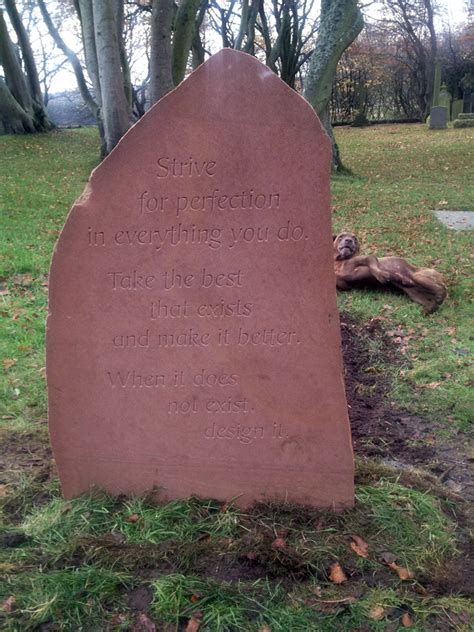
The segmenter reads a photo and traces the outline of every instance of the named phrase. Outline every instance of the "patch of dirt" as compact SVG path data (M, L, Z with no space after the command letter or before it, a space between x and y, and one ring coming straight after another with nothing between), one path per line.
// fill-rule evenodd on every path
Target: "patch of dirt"
M42 433L24 432L12 432L3 427L0 431L0 484L7 485L16 481L20 475L29 474L35 477L41 472L44 475L46 467L49 476L53 476L53 461L52 452L47 439Z
M21 520L25 503L40 505L49 499L47 488L50 481L57 476L51 450L45 433L23 432L13 432L3 427L0 431L0 492L4 492L0 496L3 510L9 515L13 522ZM17 493L9 494L9 488L21 490ZM27 485L21 482L25 474L27 478Z
M401 469L407 465L426 470L432 474L451 491L468 500L474 500L474 479L472 461L462 448L462 442L466 440L461 431L451 440L441 438L446 430L446 426L434 420L424 418L398 408L390 402L388 396L391 386L391 378L382 367L401 363L400 351L376 320L360 326L346 313L341 313L341 328L347 400L355 453L362 456L379 459L389 466ZM378 352L374 352L370 342L377 339Z
M133 610L137 610L143 612L148 612L153 598L153 594L150 587L142 584L128 592L126 596L126 601L129 608Z

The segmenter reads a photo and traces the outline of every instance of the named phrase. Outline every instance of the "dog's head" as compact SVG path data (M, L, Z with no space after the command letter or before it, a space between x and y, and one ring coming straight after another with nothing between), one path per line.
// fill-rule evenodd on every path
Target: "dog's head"
M358 254L359 250L359 242L357 238L354 234L350 233L340 233L334 237L334 255L336 260L343 260L348 259Z

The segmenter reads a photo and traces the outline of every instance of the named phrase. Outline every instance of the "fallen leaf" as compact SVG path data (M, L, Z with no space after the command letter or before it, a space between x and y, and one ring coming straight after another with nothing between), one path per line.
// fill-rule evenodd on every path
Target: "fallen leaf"
M286 541L282 538L276 538L272 543L272 547L280 550L285 548L286 546Z
M200 625L200 621L197 619L193 617L192 616L189 620L185 629L185 632L197 632L199 629Z
M201 596L193 593L190 599L192 603L197 603L201 598Z
M331 564L329 571L329 578L333 583L338 584L344 583L348 579L340 564L337 562Z
M156 632L156 627L152 620L144 613L139 613L137 620L137 624L133 626L134 631L139 632Z
M368 555L368 550L369 546L360 536L356 535L351 535L351 539L353 540L350 544L351 549L358 555L367 559Z
M439 387L442 383L440 382L431 382L433 383L423 384L416 384L417 389L418 388L422 388L435 389Z
M2 610L3 610L8 613L11 613L16 603L16 598L13 596L9 596L2 604L1 606Z
M319 603L326 604L330 604L351 603L356 603L358 599L354 596L347 596L347 597L339 599L329 600L319 600L321 599L315 600Z
M3 359L2 363L3 363L4 368L7 370L13 366L17 363L17 359L11 358L6 358L8 359Z
M0 484L0 498L3 498L7 496L8 492L8 485L2 484Z
M6 562L0 562L0 571L2 574L5 573L9 573L16 569L16 568L15 564L10 563Z
M368 614L369 618L376 620L380 620L384 618L385 614L385 610L383 607L379 606L374 606L376 607L371 608Z
M28 287L32 285L33 281L32 275L29 273L25 273L27 274L19 274L14 276L12 280L13 280L14 285L25 287Z
M0 289L0 296L6 296L10 294L10 291L7 289Z
M405 581L413 578L414 577L414 573L408 569L404 567L399 566L394 562L388 564L389 567L396 572L399 577L402 581Z
M132 514L126 518L127 522L131 523L135 523L138 522L139 518L140 518L138 514L134 513L135 514Z
M265 625L264 625L260 628L259 628L258 632L271 632L271 628L269 626Z
M405 612L401 619L402 626L405 627L411 627L413 624L412 620L409 614L410 613Z
M72 508L72 504L71 502L67 502L65 503L64 503L61 509L61 514L63 514L69 512Z

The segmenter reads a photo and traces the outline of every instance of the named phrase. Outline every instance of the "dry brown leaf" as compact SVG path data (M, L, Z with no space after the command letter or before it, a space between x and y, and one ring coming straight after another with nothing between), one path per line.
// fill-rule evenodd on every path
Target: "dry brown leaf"
M63 514L69 512L72 508L72 503L70 502L65 502L62 507L61 510L61 514Z
M185 632L196 632L199 630L200 626L201 625L199 620L193 617L192 616L189 620L185 629Z
M10 368L16 364L17 363L17 359L11 358L7 358L2 360L3 365L6 370Z
M0 484L0 498L3 498L7 496L8 492L8 485L4 484Z
M11 613L16 603L16 598L13 596L9 596L2 604L1 606L2 610L3 610L8 613Z
M396 572L399 578L403 581L405 581L413 578L414 577L414 573L407 568L399 566L394 562L388 564L389 567Z
M16 286L27 287L31 286L33 282L33 278L31 274L30 273L26 273L24 274L19 274L14 276L12 280L13 280L13 282Z
M338 584L344 583L348 579L344 571L339 563L335 562L336 563L331 564L329 571L329 578L333 583Z
M201 596L193 593L190 599L192 603L197 603L201 598Z
M360 536L356 535L351 535L352 542L350 544L351 549L358 555L362 557L367 558L368 556L368 552L369 546Z
M259 630L258 632L271 632L271 628L267 625L263 625Z
M10 291L7 289L0 289L0 296L6 296L10 294Z
M379 606L374 606L376 607L371 608L368 614L369 618L376 620L380 620L384 618L385 614L385 610L383 607Z
M276 538L272 543L273 548L280 549L280 550L285 548L286 546L286 541L282 538Z
M144 613L140 613L137 618L137 623L134 627L135 630L142 632L156 632L157 630L156 626L152 620Z
M138 522L139 518L140 518L138 514L134 513L135 514L132 514L126 518L127 522L131 523L135 523Z
M423 384L416 384L416 387L419 388L435 389L439 387L442 383L443 382L431 382L433 383Z
M324 604L330 604L351 603L356 603L358 599L354 596L349 596L344 598L331 600L319 600L321 599L315 600L319 603Z
M405 612L401 619L402 626L405 627L411 627L413 624L412 620L409 614L410 613Z

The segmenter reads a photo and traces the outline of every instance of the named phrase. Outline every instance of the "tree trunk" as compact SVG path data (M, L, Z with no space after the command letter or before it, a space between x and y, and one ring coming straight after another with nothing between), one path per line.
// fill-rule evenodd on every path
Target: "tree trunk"
M74 0L75 7L81 24L82 41L84 46L84 53L87 73L92 84L93 90L93 96L99 108L97 117L99 134L101 145L100 153L103 158L107 153L104 124L102 114L102 98L99 74L94 28L94 21L92 4L92 0Z
M92 4L92 0L77 0L76 6L81 23L82 37L84 48L84 52L87 72L92 83L95 99L100 107L102 107L101 89L100 84L98 63L94 29L94 20Z
M172 69L173 83L177 86L184 78L188 59L194 35L196 14L198 10L201 0L180 0L174 24L174 36L172 56Z
M28 112L20 106L3 80L0 78L0 135L7 134L17 134L32 133L37 131L35 127L32 112Z
M319 32L315 50L311 58L304 96L314 108L332 141L333 147L333 166L334 170L340 170L342 166L337 145L335 141L330 120L329 105L333 82L335 77L337 64L342 54L346 49L356 38L363 28L363 17L356 0L321 0L321 12Z
M129 114L131 114L132 106L132 92L131 71L126 52L124 37L124 0L112 0L113 10L116 16L117 34L123 79L124 90L129 109Z
M38 4L44 20L50 34L57 46L65 55L69 61L73 69L81 96L92 115L99 124L100 116L100 109L98 104L92 96L88 88L83 72L81 64L76 54L66 45L59 32L55 26L45 5L44 0L38 0Z
M7 13L14 29L21 49L23 61L29 86L29 91L33 100L41 104L43 99L40 84L32 50L27 33L22 22L15 4L14 0L4 0Z
M7 28L1 8L0 11L0 63L3 68L4 80L0 80L0 133L7 134L41 132L50 131L54 127L47 114L42 98L37 72L27 34L22 24L13 0L9 0L5 5L11 12L9 16L16 30L26 71L33 74L24 74L16 51Z
M112 150L129 127L130 121L129 105L126 98L121 64L120 49L117 33L116 18L114 13L112 0L93 0L93 9L95 40L102 100L102 117L104 124L106 150L107 154Z
M174 88L172 72L172 56L171 35L174 16L174 0L153 0L151 23L151 47L150 70L151 103L153 104Z
M205 58L205 51L201 36L201 29L208 7L208 0L203 0L199 9L195 23L195 27L193 39L191 47L192 59L192 66L193 70L203 63Z

